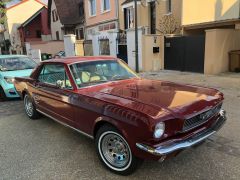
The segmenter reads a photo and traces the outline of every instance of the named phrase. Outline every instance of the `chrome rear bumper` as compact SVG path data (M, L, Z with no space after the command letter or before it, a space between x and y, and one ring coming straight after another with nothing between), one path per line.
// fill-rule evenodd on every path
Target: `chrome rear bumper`
M226 112L223 110L220 111L220 116L216 121L209 129L202 131L199 133L185 140L179 141L172 143L163 145L156 148L151 147L140 143L136 143L136 146L140 149L149 153L154 154L152 155L164 156L178 150L185 149L193 146L203 141L215 133L222 127L226 120Z

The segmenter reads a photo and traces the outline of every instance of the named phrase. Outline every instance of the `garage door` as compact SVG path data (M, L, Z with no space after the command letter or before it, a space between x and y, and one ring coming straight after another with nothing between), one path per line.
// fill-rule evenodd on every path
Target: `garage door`
M175 70L192 72L196 72L203 73L204 71L204 65L205 43L205 36L184 36L180 37L166 37L165 40L165 53L164 68L170 70Z

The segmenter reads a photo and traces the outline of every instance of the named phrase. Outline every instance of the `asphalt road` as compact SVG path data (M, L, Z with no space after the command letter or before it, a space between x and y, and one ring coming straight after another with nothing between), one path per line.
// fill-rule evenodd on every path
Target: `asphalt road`
M148 73L142 75L151 78L169 80L179 82L191 83L214 87L220 89L225 95L225 100L224 107L228 113L228 121L220 131L205 143L193 149L189 149L183 152L178 156L161 163L148 161L144 163L138 171L129 177L122 177L111 173L104 168L100 163L96 155L93 141L81 135L74 131L54 122L50 119L45 117L34 121L28 119L24 113L22 102L18 100L5 102L0 102L0 179L62 179L66 180L77 179L173 179L240 179L240 81L240 75L233 75L229 74L220 76L208 76L197 74L184 73L164 71L160 73Z

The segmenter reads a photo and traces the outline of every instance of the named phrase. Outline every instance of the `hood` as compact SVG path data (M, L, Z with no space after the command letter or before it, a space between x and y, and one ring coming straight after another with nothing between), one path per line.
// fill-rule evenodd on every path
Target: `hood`
M188 118L201 111L205 111L210 108L215 106L223 100L222 94L218 91L214 89L207 88L190 85L184 85L170 82L162 81L151 80L141 79L130 79L132 80L122 81L117 83L113 83L104 88L99 91L102 94L109 95L108 99L111 99L111 96L117 98L126 99L139 104L142 106L151 107L154 109L163 109L172 113L175 117L180 118Z
M0 75L2 75L4 77L8 76L9 77L25 77L30 76L31 73L33 69L28 69L24 70L10 71L0 71Z

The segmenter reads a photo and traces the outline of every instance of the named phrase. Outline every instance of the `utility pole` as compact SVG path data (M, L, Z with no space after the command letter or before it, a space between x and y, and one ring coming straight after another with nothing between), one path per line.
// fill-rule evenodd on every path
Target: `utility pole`
M139 61L138 46L138 20L137 15L138 17L137 12L137 0L134 0L135 12L135 58L136 72L139 73Z

